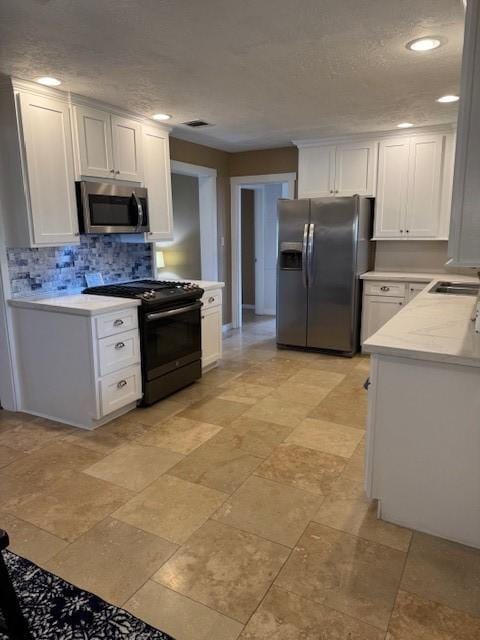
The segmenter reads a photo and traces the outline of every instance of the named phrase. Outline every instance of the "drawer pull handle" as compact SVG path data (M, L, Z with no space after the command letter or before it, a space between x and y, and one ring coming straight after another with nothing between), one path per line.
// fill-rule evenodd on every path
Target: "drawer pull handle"
M115 349L121 349L125 347L125 343L123 342L119 342L115 344Z
M127 385L127 381L124 379L122 380L120 380L117 384L117 388L121 389Z
M115 325L113 326L122 326L124 323L125 322L121 319L116 319L113 324Z
M208 298L208 302L211 303L213 303L215 300L216 299L212 296Z
M382 286L381 289L381 291L385 291L386 292L390 291L390 287L386 286Z

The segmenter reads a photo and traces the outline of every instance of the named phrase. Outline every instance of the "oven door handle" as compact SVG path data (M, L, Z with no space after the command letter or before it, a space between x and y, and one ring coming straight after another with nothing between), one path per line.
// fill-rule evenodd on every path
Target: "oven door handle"
M143 225L143 208L140 200L135 192L136 191L132 191L132 197L135 203L136 208L137 212L137 229L140 229Z
M183 307L162 312L146 314L146 321L149 322L178 315L199 309L204 305L199 301Z

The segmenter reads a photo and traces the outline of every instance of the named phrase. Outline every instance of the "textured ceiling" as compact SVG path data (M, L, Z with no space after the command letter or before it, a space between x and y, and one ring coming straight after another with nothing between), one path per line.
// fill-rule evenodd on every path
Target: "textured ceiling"
M231 151L287 145L292 139L390 129L405 119L419 125L453 122L456 115L456 105L440 105L434 100L441 95L458 91L464 11L459 0L0 0L0 72L28 79L41 75L54 75L64 80L63 88L149 115L159 111L171 113L176 136ZM405 42L427 34L443 36L448 41L442 48L421 55L405 50ZM193 131L177 124L199 117L216 125L200 131Z

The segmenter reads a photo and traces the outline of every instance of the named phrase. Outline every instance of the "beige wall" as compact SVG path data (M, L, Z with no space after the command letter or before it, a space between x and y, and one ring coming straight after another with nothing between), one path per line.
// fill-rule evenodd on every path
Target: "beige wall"
M262 175L262 174L283 173L297 172L298 164L298 149L295 147L282 147L284 148L269 149L254 151L237 152L229 155L229 172L230 176Z
M255 199L255 191L251 189L241 189L241 219L242 229L241 233L242 239L242 303L245 305L255 305L255 240L254 219L255 211L254 207Z

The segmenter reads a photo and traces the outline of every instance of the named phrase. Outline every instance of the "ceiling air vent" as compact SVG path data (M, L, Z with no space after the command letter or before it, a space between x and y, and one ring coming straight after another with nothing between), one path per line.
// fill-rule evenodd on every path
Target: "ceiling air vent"
M196 128L208 126L212 126L211 124L203 120L198 119L190 121L182 123L185 125L194 128Z

